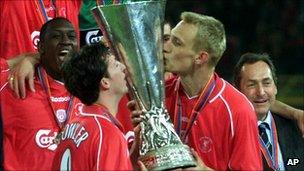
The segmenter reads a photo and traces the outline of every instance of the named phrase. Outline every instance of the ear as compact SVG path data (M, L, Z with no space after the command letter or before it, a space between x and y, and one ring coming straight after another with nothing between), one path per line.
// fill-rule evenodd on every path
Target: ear
M104 90L108 90L110 87L110 82L108 78L102 78L100 82L101 89Z
M207 63L207 62L209 58L209 54L205 51L201 51L195 59L195 63L198 64L202 64Z
M277 95L277 87L278 86L274 85L275 91L274 89L274 94Z
M38 52L41 54L45 53L44 52L44 46L42 42L40 41L39 40L37 46L38 44Z

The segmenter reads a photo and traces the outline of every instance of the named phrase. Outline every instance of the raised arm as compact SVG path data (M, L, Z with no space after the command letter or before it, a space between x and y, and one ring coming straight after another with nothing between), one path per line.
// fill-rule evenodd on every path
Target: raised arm
M275 113L280 115L281 116L291 119L296 120L299 128L301 131L304 138L304 111L299 109L297 109L280 101L276 100L274 104L272 104L271 109L271 111Z

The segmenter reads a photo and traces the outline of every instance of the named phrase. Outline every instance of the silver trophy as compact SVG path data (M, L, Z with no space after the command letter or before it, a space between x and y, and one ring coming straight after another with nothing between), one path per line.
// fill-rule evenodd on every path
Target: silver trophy
M164 103L164 80L163 55L162 51L163 49L162 32L164 17L165 1L143 1L124 4L102 6L98 6L92 9L94 16L104 35L108 40L113 53L125 64L128 76L128 80L129 90L138 103L142 110L146 111L141 124L141 131L140 136L141 142L140 159L149 170L160 170L171 169L181 167L186 167L195 166L195 161L188 147L182 143L175 131L173 125L170 121L169 116Z

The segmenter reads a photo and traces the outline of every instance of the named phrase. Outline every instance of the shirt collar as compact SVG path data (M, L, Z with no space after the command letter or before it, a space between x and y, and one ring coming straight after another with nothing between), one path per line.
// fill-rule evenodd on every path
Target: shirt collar
M258 125L259 125L264 122L268 124L270 127L271 123L271 113L269 110L266 115L266 118L265 119L261 121L262 120L258 120Z

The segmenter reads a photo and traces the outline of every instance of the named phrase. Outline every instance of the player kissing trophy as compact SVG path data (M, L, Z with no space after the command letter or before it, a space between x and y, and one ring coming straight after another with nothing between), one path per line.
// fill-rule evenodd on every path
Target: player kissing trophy
M162 31L164 19L165 1L144 1L140 2L132 2L124 4L118 4L103 6L98 6L92 9L94 16L104 35L109 41L110 46L113 52L126 67L128 77L129 91L135 98L142 110L146 111L141 122L141 131L140 136L141 142L140 155L140 159L149 170L161 170L172 169L180 167L188 167L195 166L195 161L188 147L182 143L179 137L176 133L172 124L165 106L164 97L164 79Z

